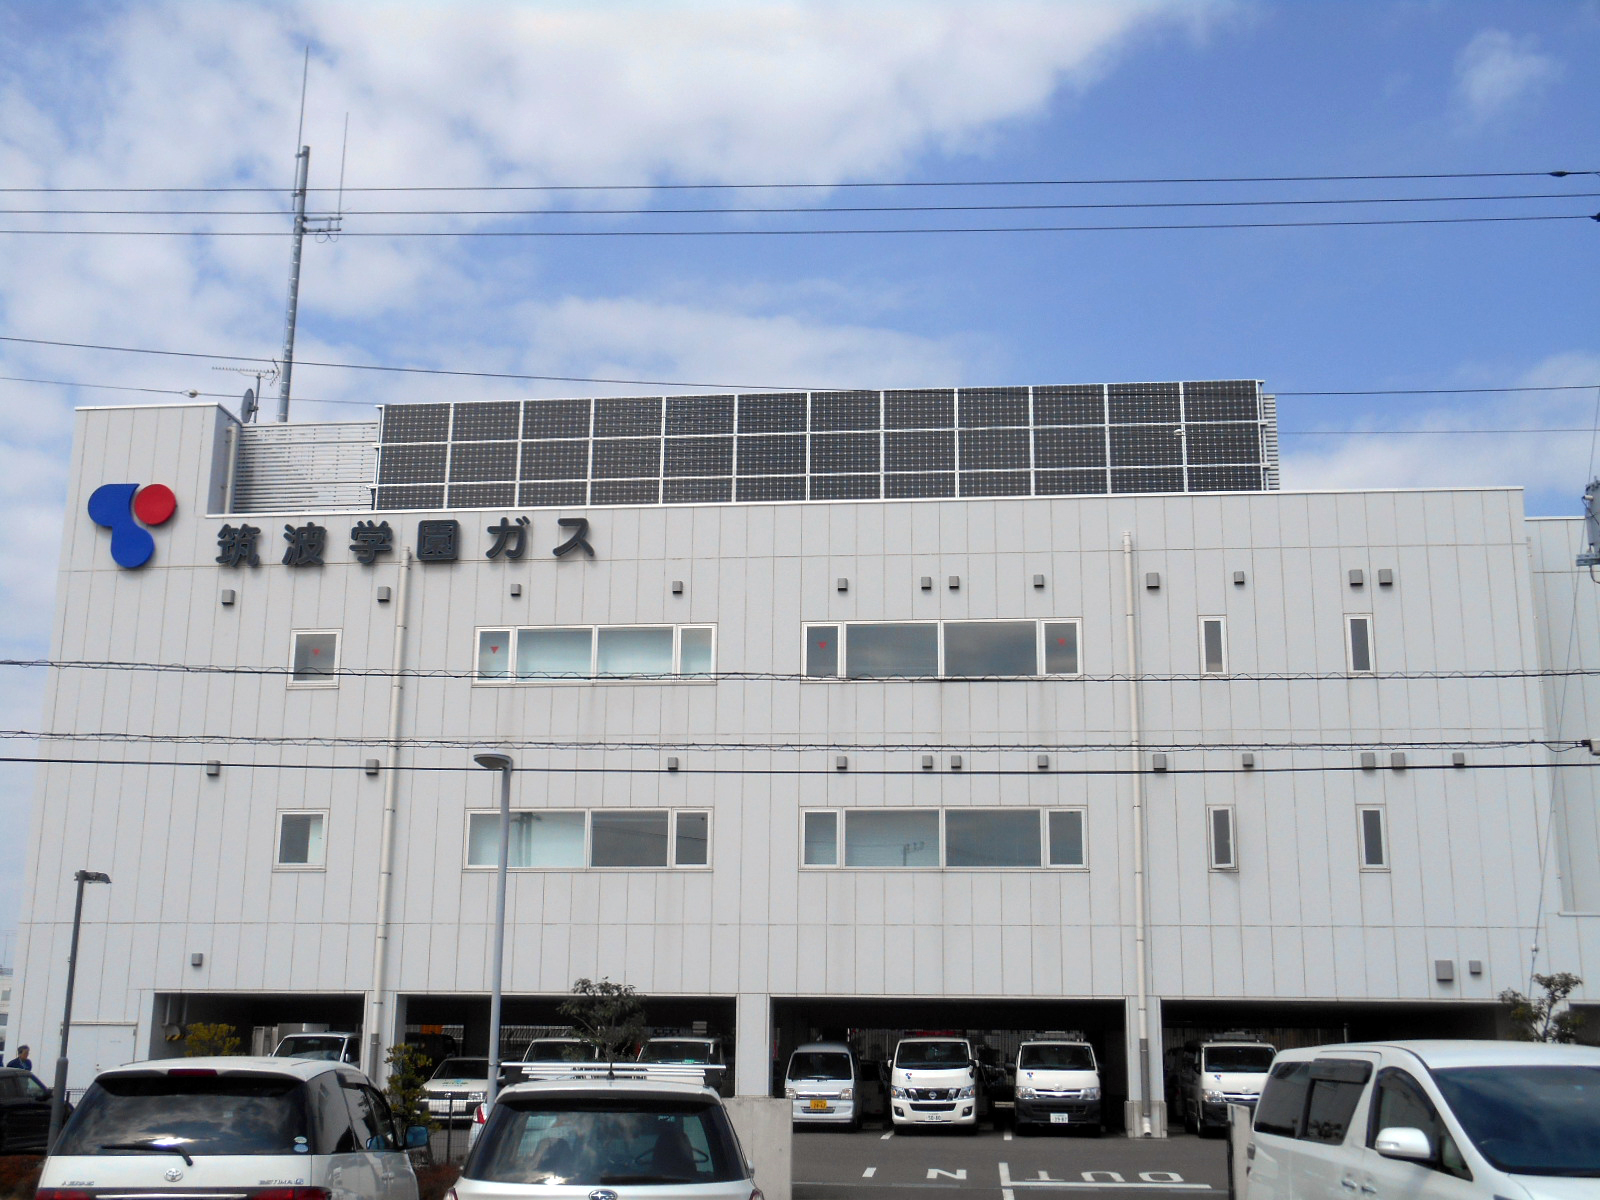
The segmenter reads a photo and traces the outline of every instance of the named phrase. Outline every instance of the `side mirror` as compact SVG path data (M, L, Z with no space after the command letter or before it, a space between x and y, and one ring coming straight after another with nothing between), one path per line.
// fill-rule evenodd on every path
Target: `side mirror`
M420 1149L427 1147L430 1141L430 1133L426 1126L414 1125L407 1128L405 1132L404 1145L407 1150Z
M1433 1146L1427 1134L1420 1129L1409 1127L1391 1127L1380 1130L1374 1141L1374 1148L1378 1154L1387 1158L1426 1162L1434 1157Z

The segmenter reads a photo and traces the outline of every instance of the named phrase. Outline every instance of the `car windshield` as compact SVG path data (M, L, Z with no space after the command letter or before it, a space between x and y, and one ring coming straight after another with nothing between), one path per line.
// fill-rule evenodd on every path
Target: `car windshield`
M791 1080L850 1080L853 1076L850 1055L840 1052L817 1051L813 1052L796 1052L791 1058L787 1078Z
M692 1040L653 1040L647 1042L639 1061L654 1063L711 1064L715 1062L709 1043Z
M134 1151L183 1153L191 1156L304 1154L309 1148L303 1085L298 1079L280 1076L179 1076L162 1074L153 1076L103 1077L90 1086L64 1130L54 1152L59 1155L88 1156L123 1154Z
M1586 1177L1600 1177L1600 1141L1594 1133L1600 1126L1600 1067L1573 1065L1549 1066L1518 1065L1442 1069L1433 1073L1441 1092L1475 1146L1497 1169L1516 1174Z
M606 1096L582 1097L558 1096L510 1096L497 1105L462 1172L466 1178L496 1183L568 1185L582 1187L665 1184L690 1185L742 1180L747 1176L722 1105L693 1099Z
M298 1035L284 1039L275 1053L275 1056L324 1061L339 1061L344 1049L345 1039L341 1037Z
M481 1080L486 1080L488 1075L488 1062L486 1058L457 1058L444 1059L434 1071L431 1079L455 1078Z
M1203 1071L1213 1073L1264 1073L1269 1070L1276 1053L1272 1047L1264 1045L1223 1045L1207 1047Z
M524 1061L535 1062L581 1062L595 1060L595 1051L590 1046L576 1040L560 1039L537 1039L529 1045L524 1056Z
M1023 1069L1044 1069L1090 1071L1096 1070L1092 1050L1086 1045L1057 1043L1023 1045L1019 1058L1019 1067Z
M904 1068L939 1068L962 1067L968 1065L971 1055L966 1043L959 1041L932 1041L928 1042L901 1042L896 1049L895 1065Z

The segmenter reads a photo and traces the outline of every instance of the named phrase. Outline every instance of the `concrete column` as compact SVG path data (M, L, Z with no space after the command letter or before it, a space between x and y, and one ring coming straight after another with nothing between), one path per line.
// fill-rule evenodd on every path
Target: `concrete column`
M736 1019L736 1042L734 1057L734 1095L769 1097L771 1088L772 1021L770 997L764 994L739 994L737 998Z

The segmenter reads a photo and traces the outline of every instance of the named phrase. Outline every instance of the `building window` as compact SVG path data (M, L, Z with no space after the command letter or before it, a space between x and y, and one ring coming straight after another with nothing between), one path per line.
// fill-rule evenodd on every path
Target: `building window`
M809 811L803 814L802 862L805 867L1002 869L1083 868L1085 864L1084 809L1041 810L1020 808L992 809L953 808L944 810L864 809Z
M338 685L339 631L298 631L293 634L291 686L309 686L334 687Z
M482 681L709 676L715 671L715 630L713 626L583 626L477 630L476 673Z
M276 865L280 867L319 869L325 865L325 814L321 812L281 812L279 816Z
M1225 626L1224 617L1202 617L1200 623L1201 668L1203 674L1223 674L1227 673Z
M1085 809L1052 810L1047 814L1049 834L1049 865L1053 867L1082 868L1086 866Z
M1374 669L1374 652L1372 622L1371 617L1366 615L1347 615L1347 642L1348 668L1353 673L1371 673Z
M1361 845L1361 864L1363 870L1381 870L1389 868L1384 812L1381 807L1363 807L1358 809Z
M592 867L655 868L704 867L709 865L709 812L700 811L634 810L527 810L510 813L508 868L576 868ZM499 812L475 812L468 814L467 867L493 868L498 866L500 816Z
M1230 806L1212 806L1207 809L1210 864L1212 871L1231 871L1237 869L1235 834L1235 809Z
M803 865L833 867L838 865L838 813L829 811L810 811L803 814Z
M805 627L805 673L811 678L981 678L1079 674L1080 633L1078 620L1044 621L984 620L809 625Z

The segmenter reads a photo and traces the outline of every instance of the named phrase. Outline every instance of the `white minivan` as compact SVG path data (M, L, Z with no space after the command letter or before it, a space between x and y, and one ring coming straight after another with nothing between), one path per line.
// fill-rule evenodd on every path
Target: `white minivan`
M791 1054L785 1076L785 1096L791 1103L791 1118L795 1125L841 1125L853 1131L860 1128L862 1113L861 1081L859 1063L850 1047L845 1043L824 1043L802 1044Z
M1236 1121L1231 1176L1241 1200L1280 1200L1340 1196L1390 1200L1570 1200L1600 1196L1600 1048L1517 1042L1424 1040L1323 1046L1282 1052L1274 1062L1248 1132Z
M1098 1136L1103 1130L1100 1074L1093 1049L1086 1041L1039 1039L1022 1042L1019 1048L1015 1072L1014 1121L1019 1133L1034 1125L1056 1125L1090 1130Z
M945 1036L904 1037L897 1044L890 1071L890 1110L893 1126L955 1125L976 1133L979 1102L978 1066L970 1042L965 1038Z
M427 1145L426 1128L397 1129L386 1101L359 1070L337 1061L242 1057L156 1060L103 1071L85 1093L41 1169L37 1200L74 1200L88 1194L131 1197L180 1194L253 1196L258 1200L417 1200L417 1181L405 1148Z

